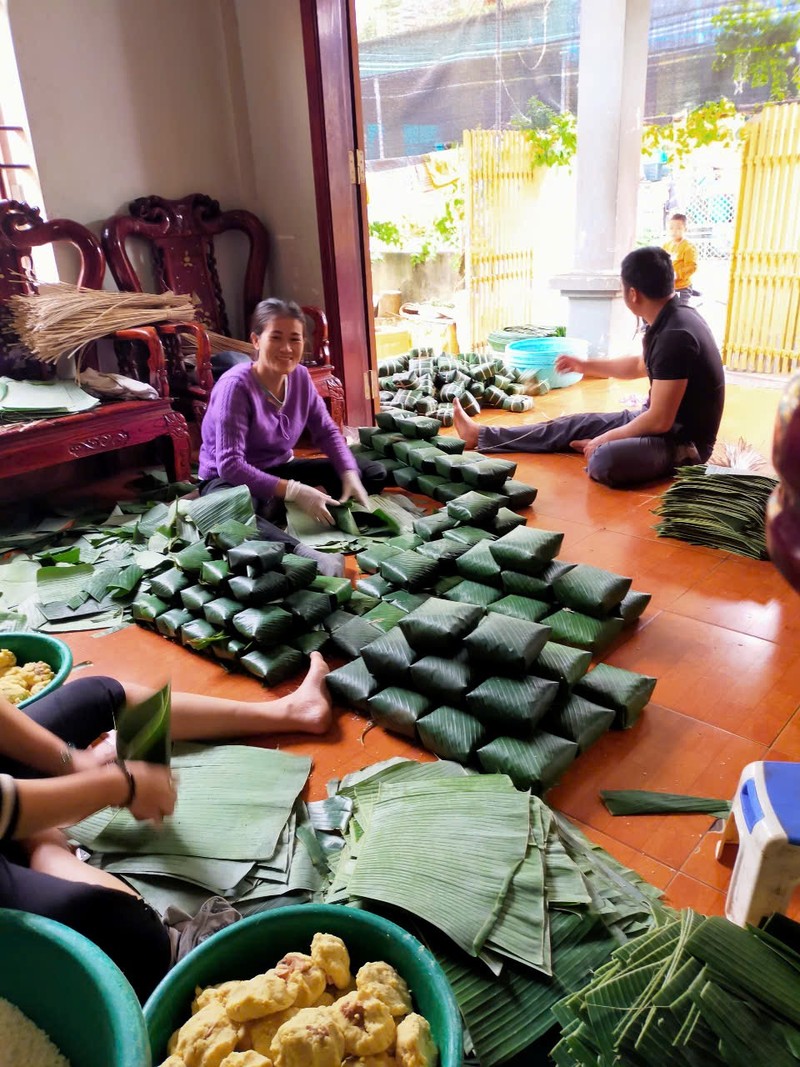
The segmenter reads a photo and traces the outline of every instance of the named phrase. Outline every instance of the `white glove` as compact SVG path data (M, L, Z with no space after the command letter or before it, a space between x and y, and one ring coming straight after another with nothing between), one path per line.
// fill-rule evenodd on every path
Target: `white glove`
M348 470L342 477L342 495L339 501L340 505L344 503L348 500L353 498L364 507L368 507L369 503L368 495L362 483L358 471Z
M295 480L289 480L285 493L285 501L296 503L300 508L317 522L331 526L335 524L333 518L328 510L328 504L336 505L337 501L323 492L310 486Z

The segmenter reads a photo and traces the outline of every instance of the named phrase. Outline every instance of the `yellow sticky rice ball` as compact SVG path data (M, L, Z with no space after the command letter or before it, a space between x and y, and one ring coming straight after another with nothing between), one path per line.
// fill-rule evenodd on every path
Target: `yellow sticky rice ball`
M16 665L16 657L12 651L6 648L0 648L0 672Z

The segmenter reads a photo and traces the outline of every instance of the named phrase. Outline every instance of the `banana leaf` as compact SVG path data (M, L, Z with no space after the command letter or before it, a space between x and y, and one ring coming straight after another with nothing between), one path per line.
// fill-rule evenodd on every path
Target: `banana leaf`
M212 554L203 542L199 541L189 545L177 553L173 557L175 564L183 571L191 575L199 575L203 563L213 559Z
M201 564L200 581L205 584L209 585L213 588L218 588L222 586L227 586L227 580L230 574L230 570L227 561L219 560L213 560Z
M467 550L467 546L441 537L440 539L423 543L415 551L437 562L442 572L451 572L455 569L458 558Z
M140 703L127 703L118 714L115 722L117 755L122 760L140 760L165 766L169 765L172 752L170 734L171 691L170 684L166 684Z
M539 600L552 599L552 592L550 583L544 576L544 572L537 576L522 573L510 570L502 570L501 575L502 586L506 593L513 595L527 597Z
M326 630L322 629L310 631L295 638L291 642L291 647L295 648L305 656L310 656L313 651L323 652L327 645L329 640L329 635Z
M407 438L429 440L436 437L440 428L439 420L420 416L416 417L412 417L400 420L398 427L399 431Z
M326 677L326 682L335 702L341 705L355 709L364 713L369 713L369 698L377 691L379 683L375 677L371 674L362 658L358 657L345 665L329 673Z
M411 612L398 622L398 626L412 647L426 654L437 654L446 655L456 653L460 647L462 639L478 622L483 614L480 608L466 604L455 604L446 600L430 597L422 606Z
M535 576L559 553L563 539L563 533L536 529L525 526L511 531L493 543L492 551L496 559L504 569L515 571Z
M468 653L470 662L477 668L491 664L491 670L514 675L526 674L546 644L550 635L549 627L495 613L486 616L464 639L464 646Z
M459 575L444 575L432 586L431 591L432 595L437 598L444 598L446 594L459 585L463 580Z
M157 617L168 610L168 604L154 594L140 593L131 605L132 616L135 621L155 625Z
M260 606L272 601L280 599L285 596L289 589L289 579L282 571L268 571L256 577L251 577L243 575L233 575L228 580L228 586L231 596L246 606Z
M477 756L483 770L489 773L507 774L519 789L543 793L555 783L574 760L578 752L578 746L573 742L539 730L535 735L528 739L509 737L498 737L477 751Z
M181 644L196 651L202 651L215 641L227 639L227 635L204 619L195 618L180 627Z
M496 535L501 536L520 526L525 526L525 520L523 516L517 514L513 511L506 507L501 506L491 525L492 530Z
M419 693L397 687L389 687L378 692L369 699L369 711L376 724L389 731L411 738L416 738L416 723L430 708L430 702L428 698Z
M418 547L422 543L422 539L417 536L413 531L407 531L394 537L387 539L383 544L403 550L413 549Z
M198 585L194 585L186 588L181 591L180 596L183 606L188 610L196 614L203 610L204 606L215 599L215 594L208 588Z
M233 617L241 611L241 603L231 598L218 597L206 603L203 607L203 614L206 620L216 627L221 628L227 627L232 623Z
M283 606L290 611L308 628L316 626L326 618L330 610L329 595L305 589L296 592L285 598Z
M414 533L424 541L430 541L441 537L445 531L452 529L456 525L456 521L451 518L444 508L416 520L413 525Z
M626 728L633 725L650 699L656 686L657 679L603 663L599 663L575 685L575 693L603 706L612 708L616 713L615 728Z
M381 562L379 570L381 577L399 587L415 591L425 587L434 581L438 571L438 566L436 562L421 555L415 550L408 550Z
M482 540L464 552L458 559L456 563L456 570L462 577L489 585L496 586L500 585L501 568L494 559L487 540Z
M435 500L441 503L446 504L453 500L458 498L463 492L463 484L449 481L443 481L434 488L433 496Z
M428 595L411 593L405 590L395 590L385 595L384 599L398 607L406 614L410 613L423 605L428 599Z
M407 613L400 608L386 601L382 601L369 611L364 614L362 618L385 633L393 629L397 624Z
M565 573L556 578L552 585L553 594L559 603L575 611L600 617L606 617L618 608L631 587L632 580L602 569L583 564L578 564Z
M465 483L473 488L500 491L505 482L514 476L517 466L515 462L496 458L486 458L475 463L465 465L461 472Z
M360 589L354 589L347 603L347 611L353 615L362 616L372 610L380 602L380 598L370 595Z
M507 506L513 510L520 510L531 505L535 501L538 491L537 489L524 483L508 479L497 491L502 495L507 498Z
M447 455L438 459L436 465L436 473L452 482L462 482L462 468L483 461L486 457L475 451L463 451L460 453Z
M280 642L290 634L295 624L292 615L288 612L276 606L246 608L233 617L232 622L234 628L241 636L264 646L274 645Z
M495 677L488 679L480 684L467 695L466 710L481 721L493 734L510 734L529 739L555 698L558 688L557 683L529 676L522 679Z
M463 453L465 446L465 442L460 438L453 436L439 434L435 440L436 445L441 451L451 455L457 455Z
M197 498L185 505L184 516L197 530L201 538L205 538L211 531L231 521L244 525L249 525L249 536L253 534L254 511L250 493L246 486L237 486Z
M381 561L399 552L401 548L382 542L373 544L368 548L357 554L356 561L361 571L367 573L377 573Z
M417 488L418 473L411 465L395 469L392 473L395 485L409 492L414 492Z
M487 737L486 729L477 719L454 707L443 705L428 713L417 722L417 732L424 747L443 759L467 763L477 748L484 744Z
M619 634L623 627L622 619L613 618L599 619L564 608L545 617L543 622L552 628L552 637L555 642L587 650L595 654L602 652Z
M393 431L375 434L371 437L370 444L372 448L383 455L389 456L393 454L393 446L403 440L402 436L399 432Z
M464 525L444 530L443 534L443 538L454 541L468 547L474 547L475 545L484 541L491 541L495 539L495 535L489 531L474 526Z
M486 609L495 601L500 599L502 595L500 591L488 585L464 579L447 592L443 594L445 599L475 605L481 608Z
M303 667L304 661L303 654L298 650L286 645L279 645L267 651L254 650L242 656L239 662L248 672L268 685L276 685L297 673Z
M416 451L432 447L428 440L417 439L415 440L402 440L395 444L393 448L393 457L401 461L405 467L413 467L411 457Z
M235 520L228 520L215 525L209 532L207 536L207 543L214 548L222 551L226 551L247 540L252 539L257 532L253 525Z
M543 727L549 732L573 741L578 745L579 753L583 753L601 736L610 729L613 724L615 714L612 709L604 708L581 697L572 695L560 710L551 710L543 722Z
M368 670L384 685L407 687L409 683L409 669L418 655L409 643L399 627L395 627L364 647L361 654Z
M411 465L418 473L418 487L419 485L419 478L425 475L432 476L436 476L436 459L443 455L435 446L432 445L427 448L414 450L410 453L409 458Z
M360 578L356 583L356 590L369 596L379 600L394 590L395 586L391 582L377 574L374 574L368 577ZM393 555L399 555L398 552Z
M600 790L600 797L610 814L627 816L654 814L708 814L718 818L727 818L731 811L731 801L704 797L639 790Z
M585 675L591 664L592 657L590 652L557 643L549 640L540 653L533 667L534 674L560 682L559 698L565 698L571 691L574 685Z
M318 575L311 583L308 588L315 592L326 593L333 599L332 610L337 605L346 604L351 598L354 589L349 579L341 577Z
M376 537L395 535L400 532L400 527L394 518L381 508L367 508L350 500L342 505L330 505L329 509L337 527L343 532L355 537L367 536Z
M161 635L170 638L178 638L181 626L193 620L194 616L190 612L183 608L173 608L159 615L155 620L156 628Z
M490 497L481 492L468 491L446 505L447 512L452 518L461 523L479 526L491 522L495 517L499 509L498 503Z
M358 427L357 430L360 444L367 446L371 446L372 438L380 431L377 427L369 426L367 427ZM394 430L394 419L392 418L390 424L380 427L386 430Z
M191 585L190 579L178 567L174 567L150 578L150 591L163 600L170 601L176 598L182 591Z
M488 611L501 614L535 623L544 618L552 609L552 605L525 596L509 595L495 601L489 605Z
M286 545L280 542L261 540L248 540L227 551L227 559L231 572L238 575L246 575L253 578L272 570L281 562L286 550Z
M230 638L227 640L215 643L211 647L212 651L215 657L224 662L234 662L239 660L243 654L247 651L249 644L237 638Z
M323 619L322 624L327 632L330 633L340 626L350 621L354 617L352 613L340 608L329 614Z
M438 486L447 484L445 479L438 475L434 474L420 474L418 478L418 488L419 492L430 497L435 497L435 491Z
M409 671L412 687L434 701L457 705L461 704L471 684L471 674L469 665L456 659L430 655L423 657L412 664Z
M308 587L317 576L317 565L314 560L291 553L286 553L281 560L280 568L286 575L292 590Z
M379 637L382 631L377 627L361 618L354 616L349 622L335 629L331 634L331 640L339 652L352 659L359 657L364 647Z
M399 430L400 424L403 420L397 416L394 412L386 411L381 411L375 417L376 424L379 429L385 431L390 431ZM370 439L375 430L373 427L369 427L364 429L370 430ZM383 372L382 365L379 372ZM359 428L359 436L361 433L361 428Z
M641 616L648 606L652 598L651 594L630 590L623 599L616 612L626 625L630 625L636 622Z

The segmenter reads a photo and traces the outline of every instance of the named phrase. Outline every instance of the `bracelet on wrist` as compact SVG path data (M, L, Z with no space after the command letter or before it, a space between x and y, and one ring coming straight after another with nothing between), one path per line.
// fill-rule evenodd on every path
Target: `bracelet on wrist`
M73 748L72 744L67 744L61 751L59 755L59 773L63 775L71 773L74 769Z
M128 786L128 793L124 802L119 806L125 808L129 808L136 796L136 782L134 777L122 759L118 759L114 762L126 779Z

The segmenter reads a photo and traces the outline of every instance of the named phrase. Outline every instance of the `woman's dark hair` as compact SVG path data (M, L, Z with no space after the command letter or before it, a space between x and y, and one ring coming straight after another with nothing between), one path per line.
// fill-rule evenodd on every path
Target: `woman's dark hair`
M634 288L649 299L662 299L671 296L674 290L674 271L670 254L663 249L653 245L636 249L626 255L621 264L621 277L624 288Z
M293 301L287 301L277 298L269 298L258 303L251 316L250 325L250 332L259 335L266 329L270 322L277 318L289 318L298 320L303 325L303 331L305 335L305 317L300 306Z

